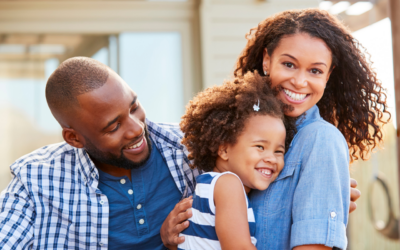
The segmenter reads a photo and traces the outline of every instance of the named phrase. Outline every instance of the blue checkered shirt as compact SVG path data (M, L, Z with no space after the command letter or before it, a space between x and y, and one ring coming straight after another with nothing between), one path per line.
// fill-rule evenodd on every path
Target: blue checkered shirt
M43 147L19 159L10 167L13 178L9 185L0 195L0 249L108 249L109 210L108 198L98 189L99 174L97 169L84 149L75 148L65 143L60 143ZM150 136L160 151L183 198L189 196L194 192L195 184L195 177L200 174L199 171L190 169L187 150L180 142L183 137L178 125L166 124L157 124L147 120Z

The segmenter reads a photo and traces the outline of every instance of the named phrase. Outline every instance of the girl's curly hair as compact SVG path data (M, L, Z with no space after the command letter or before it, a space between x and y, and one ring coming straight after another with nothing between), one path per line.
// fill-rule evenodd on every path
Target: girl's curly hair
M187 148L189 152L189 159L194 161L192 166L204 171L213 171L218 154L218 149L220 145L227 144L233 145L244 128L246 121L253 115L268 115L282 119L287 132L285 146L287 150L292 139L296 132L295 119L284 116L284 109L288 108L275 97L270 88L266 77L262 77L256 72L252 73L250 72L242 77L238 77L231 81L227 81L221 86L217 86L211 87L200 93L191 101L186 108L186 112L183 116L180 125L182 131L184 135L182 142ZM257 112L253 110L253 105L258 104L258 99L260 108Z
M365 57L366 49L357 41L337 18L325 11L315 9L284 11L262 21L257 27L250 30L246 37L248 43L238 60L234 75L238 76L255 71L263 72L262 64L264 48L266 48L270 57L274 50L278 46L281 39L286 36L298 33L306 33L313 37L321 39L325 42L332 52L332 68L334 67L329 79L323 96L317 105L323 118L338 128L344 136L349 146L351 160L357 160L359 155L363 160L368 159L369 152L381 142L383 137L382 126L390 121L390 114L387 110L386 97L385 91L372 68L372 63Z

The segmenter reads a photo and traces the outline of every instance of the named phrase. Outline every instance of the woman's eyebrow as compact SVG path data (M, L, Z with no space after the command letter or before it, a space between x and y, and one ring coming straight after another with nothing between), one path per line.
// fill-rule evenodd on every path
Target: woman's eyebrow
M286 56L291 58L297 61L298 61L297 58L296 58L293 56L289 54L283 54L280 56ZM327 66L325 63L321 62L314 62L316 63L312 63L312 65L324 65L326 68Z
M289 54L283 54L280 56L286 56L291 58L297 61L298 61L295 57Z

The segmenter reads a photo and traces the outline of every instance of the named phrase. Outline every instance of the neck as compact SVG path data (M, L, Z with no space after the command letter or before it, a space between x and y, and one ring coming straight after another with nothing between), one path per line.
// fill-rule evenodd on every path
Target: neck
M230 171L229 169L229 165L227 160L223 160L222 158L218 157L216 161L215 167L213 169L214 172L222 173L225 172ZM251 190L252 189L243 184L245 190L246 194L250 194L249 193ZM243 181L241 182L243 183Z
M121 168L107 164L101 163L94 159L92 159L92 160L97 168L104 172L113 176L118 177L127 176L131 181L131 170Z

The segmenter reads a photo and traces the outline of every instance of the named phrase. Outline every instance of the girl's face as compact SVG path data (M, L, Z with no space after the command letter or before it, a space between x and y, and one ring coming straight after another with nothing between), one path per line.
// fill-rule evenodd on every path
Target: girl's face
M238 175L242 181L248 193L251 189L265 190L276 178L282 169L284 165L285 142L286 132L284 125L281 119L272 117L268 115L254 115L247 120L243 131L234 145L220 146L219 154L220 158L217 162L222 160L224 164L218 164L224 169L217 169L221 171L230 171Z
M317 103L322 98L326 84L331 73L330 69L332 61L332 55L330 50L324 41L318 38L314 38L306 33L300 33L282 38L278 45L270 57L266 49L264 50L263 65L263 70L267 72L270 76L272 88L279 86L281 89L277 97L285 103L294 107L294 110L285 114L292 117L298 117Z

